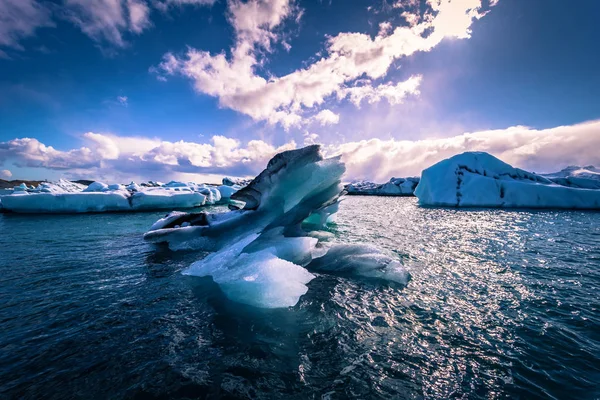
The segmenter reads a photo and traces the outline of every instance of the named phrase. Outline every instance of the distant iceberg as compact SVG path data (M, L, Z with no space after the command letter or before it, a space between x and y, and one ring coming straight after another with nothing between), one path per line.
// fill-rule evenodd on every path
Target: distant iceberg
M570 187L588 189L600 189L600 169L593 166L580 167L578 166L570 166L558 172L547 174L541 174L545 177L557 184Z
M331 255L319 264L315 260L328 254L328 246L303 230L302 223L310 223L314 230L323 227L337 210L342 190L341 180L345 167L338 157L324 159L318 145L279 153L268 163L267 168L245 187L231 195L230 213L188 213L174 212L156 222L143 237L153 243L167 243L172 250L191 249L214 252L191 265L183 274L198 276L210 276L231 300L259 307L272 308L293 306L308 289L307 285L315 276L310 271L359 275L397 281L407 284L408 275L397 260L383 255L376 249L349 245L343 247L333 246Z
M421 205L455 207L486 207L531 208L581 209L600 209L600 190L585 189L559 185L547 177L515 168L487 153L479 152L466 152L442 161L424 170L420 182L415 191Z
M406 178L391 178L390 181L384 184L379 184L366 181L359 181L348 184L345 188L349 195L365 195L388 196L414 196L414 192L420 180L418 177L410 177Z
M139 185L133 182L126 186L119 184L108 184L101 182L93 182L88 186L60 179L56 182L43 182L37 187L29 187L24 184L16 187L10 195L0 196L0 211L20 213L71 213L170 210L180 208L192 208L202 206L206 204L219 204L223 199L219 188L202 184L177 182L173 181L166 184L155 182L143 183ZM226 200L238 188L228 188L224 191L227 193Z

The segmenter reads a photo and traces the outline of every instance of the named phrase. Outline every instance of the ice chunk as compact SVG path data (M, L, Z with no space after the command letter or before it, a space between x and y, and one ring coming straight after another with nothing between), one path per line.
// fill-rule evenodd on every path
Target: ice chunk
M600 190L581 189L557 185L548 178L513 167L486 153L476 152L467 152L442 161L424 170L415 193L421 205L460 207L513 207L536 208L588 209L600 209Z
M54 182L43 182L32 192L51 193L56 193L54 194L63 193L75 193L83 191L87 187L84 185L72 182L62 179L58 181Z
M129 185L126 186L126 189L130 191L140 191L141 189L139 185L132 181Z
M92 182L87 188L82 191L85 192L103 192L108 190L108 185L102 182Z
M248 185L252 180L250 179L235 178L225 177L222 181L223 185L228 186L236 186L243 187Z
M155 210L179 208L192 208L204 205L205 198L202 194L195 192L174 192L158 188L153 188L142 191L138 191L131 196L131 207L135 210Z
M290 242L276 244L277 247L257 248L246 253L246 247L259 238L259 234L251 234L237 242L195 263L182 273L187 275L204 276L211 276L228 298L235 301L258 307L269 308L274 308L294 306L302 295L308 291L306 284L313 279L314 275L298 265L277 256L277 253L295 253L282 248L295 245ZM301 241L294 243L304 248L305 242Z
M390 196L413 196L415 188L416 188L419 182L420 178L416 177L410 177L406 178L391 178L390 181L384 184L380 184L364 181L353 182L347 185L345 188L349 195L367 195Z
M217 188L221 196L221 201L228 201L234 193L236 193L241 187L236 185L228 186L226 185L222 185Z
M110 191L115 191L126 190L125 186L124 186L120 184L110 184L112 185L108 185L107 190Z
M272 308L293 306L308 289L307 285L314 277L304 266L313 266L317 270L339 273L355 274L406 283L408 275L399 262L370 247L334 247L321 259L326 250L318 241L320 236L303 232L302 223L309 222L322 227L337 210L342 190L341 177L346 169L339 157L324 159L318 146L310 146L303 149L284 152L277 155L268 163L267 168L248 185L231 195L231 201L240 204L240 208L226 213L172 213L155 223L144 237L154 243L167 242L171 249L198 249L214 252L185 270L184 275L211 276L231 300L256 306Z
M191 226L177 230L173 228L150 231L144 237L153 243L168 242L172 249L193 248L211 251L215 251L251 233L259 233L264 230L280 226L291 227L298 225L312 213L325 205L329 205L337 201L341 191L341 177L346 168L338 158L324 159L318 146L310 146L303 149L280 153L271 160L265 170L247 186L233 194L231 199L243 202L243 209L219 214L211 214L204 225Z
M395 282L406 285L410 277L409 273L406 271L400 262L380 252L377 248L367 245L345 244L339 244L331 247L324 256L318 258L309 264L307 269L316 271L340 274L357 275L369 278L381 279Z

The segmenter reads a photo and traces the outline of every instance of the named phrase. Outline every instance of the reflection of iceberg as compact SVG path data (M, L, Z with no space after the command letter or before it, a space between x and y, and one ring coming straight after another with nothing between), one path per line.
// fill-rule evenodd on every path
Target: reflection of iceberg
M183 274L201 276L211 276L230 299L260 307L282 307L294 305L307 290L306 284L315 277L303 267L326 252L314 237L309 237L301 227L303 222L309 222L313 227L325 224L337 209L342 188L341 179L346 167L338 158L323 159L319 146L313 145L302 149L284 152L277 155L269 162L267 168L248 185L232 195L231 212L210 214L202 213L173 213L158 221L145 236L146 240L156 243L168 243L172 249L196 249L215 252L193 264ZM339 262L347 262L357 252L354 246L348 246L344 251L337 250L322 269L328 272L353 273L393 280L399 276L385 273L388 268L395 270L400 267L371 248L368 253L372 256L370 260L364 251L360 254L365 261L362 266L357 264L352 271L330 265ZM236 203L243 205L237 210Z
M486 153L474 152L467 152L442 161L423 171L420 182L415 192L421 205L460 207L512 207L535 208L590 209L600 209L600 190L581 189L558 185L545 177L513 167Z

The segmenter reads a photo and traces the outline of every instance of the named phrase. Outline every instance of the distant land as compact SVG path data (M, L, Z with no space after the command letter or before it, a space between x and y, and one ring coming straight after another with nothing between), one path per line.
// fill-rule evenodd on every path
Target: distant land
M9 180L11 181L0 179L0 189L11 189L15 187L15 186L19 186L21 183L25 183L28 186L38 186L41 182L45 182L43 181L39 181L17 180Z

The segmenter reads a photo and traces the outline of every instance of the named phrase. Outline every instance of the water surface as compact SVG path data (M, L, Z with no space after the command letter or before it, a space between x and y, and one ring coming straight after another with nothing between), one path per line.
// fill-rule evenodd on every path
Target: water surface
M373 244L400 258L413 277L406 288L356 278L319 275L294 309L260 310L228 301L211 279L180 275L181 271L203 254L157 249L143 242L142 235L163 213L115 214L55 216L0 215L0 398L257 398L497 398L561 398L595 399L600 397L600 213L582 212L427 209L418 207L414 198L353 197L342 203L336 224L330 227L335 241Z

